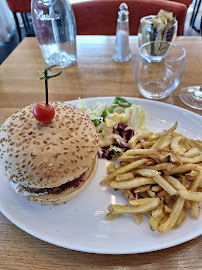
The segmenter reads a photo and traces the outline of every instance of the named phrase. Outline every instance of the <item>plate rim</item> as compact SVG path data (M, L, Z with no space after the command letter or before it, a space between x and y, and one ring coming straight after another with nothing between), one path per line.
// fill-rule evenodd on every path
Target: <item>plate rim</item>
M152 103L160 105L160 104L167 107L171 107L177 109L175 110L179 110L193 114L197 117L202 118L202 116L199 114L195 112L189 111L188 109L184 108L181 107L176 105L167 103L160 101L148 99L132 97L128 96L121 96L122 98L129 99L133 99L135 101L140 101L144 103ZM96 97L85 97L80 99L85 100L102 99L108 99L108 98L112 99L116 97L117 96L98 96ZM70 104L76 102L78 102L78 98L77 100L74 100L64 101L64 103L68 103ZM189 108L188 105L187 107ZM197 109L196 111L198 111Z

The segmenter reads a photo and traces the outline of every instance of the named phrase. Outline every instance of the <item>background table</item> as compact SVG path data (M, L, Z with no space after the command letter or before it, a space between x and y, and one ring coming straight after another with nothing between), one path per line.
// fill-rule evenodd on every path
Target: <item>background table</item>
M147 269L202 269L202 261L201 257L202 249L202 237L197 238L184 244L164 250L144 254L128 255L100 255L84 253L65 249L43 242L24 232L15 226L0 213L0 269L5 270L48 270L64 269L69 270L82 269L97 270L106 269L112 270ZM53 101L59 100L64 101L77 99L79 97L112 96L121 95L119 96L142 97L139 93L134 78L134 68L135 56L137 52L137 37L131 37L130 42L132 54L132 60L128 63L121 64L112 62L112 57L114 48L115 38L110 36L104 36L100 37L96 36L83 36L77 38L78 56L78 63L64 70L61 76L49 81L49 99ZM31 103L37 102L45 99L43 82L36 79L45 66L36 38L26 38L8 58L3 64L0 69L0 125L8 117L17 110ZM202 115L202 111L199 111L189 108L181 102L178 96L180 89L186 86L199 85L202 83L201 69L202 65L202 40L198 37L180 37L175 41L185 47L187 54L185 70L179 86L168 98L162 101L182 107Z

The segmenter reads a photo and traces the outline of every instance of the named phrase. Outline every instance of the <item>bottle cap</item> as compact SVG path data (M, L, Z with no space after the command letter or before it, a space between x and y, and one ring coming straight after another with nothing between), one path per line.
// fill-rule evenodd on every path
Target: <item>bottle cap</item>
M51 6L55 4L57 0L37 0L37 3L43 5L43 6L47 6L47 7Z
M128 12L128 7L126 3L122 3L119 7L118 17L118 21L122 21L121 22L128 20L129 10Z

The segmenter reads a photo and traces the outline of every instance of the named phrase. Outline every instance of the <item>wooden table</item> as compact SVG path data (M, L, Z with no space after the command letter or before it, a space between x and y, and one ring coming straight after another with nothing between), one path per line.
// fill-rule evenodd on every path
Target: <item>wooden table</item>
M19 229L8 220L0 213L0 269L5 270L44 270L49 269L53 270L60 269L72 270L77 269L89 269L93 270L108 269L118 270L139 269L202 269L202 261L201 257L202 249L202 236L181 245L164 250L144 254L130 255L98 255L78 252L57 247L37 239ZM57 100L64 101L87 97L102 96L116 96L114 95L137 97L142 97L139 93L134 78L134 68L135 56L137 52L137 37L131 37L130 42L132 54L132 59L129 63L119 64L112 61L115 40L114 37L93 37L88 36L84 37L78 37L77 43L78 51L78 63L64 70L61 76L50 81L49 94L50 100ZM2 65L0 69L0 125L9 116L18 109L36 101L44 100L44 89L43 82L36 79L45 66L36 38L26 38L6 60ZM199 85L202 83L201 69L202 71L202 42L201 38L195 37L180 37L175 41L184 46L187 52L186 65L184 73L179 86L164 102L173 104L187 109L193 111L202 115L202 111L193 110L189 108L181 102L178 96L180 89L186 86Z

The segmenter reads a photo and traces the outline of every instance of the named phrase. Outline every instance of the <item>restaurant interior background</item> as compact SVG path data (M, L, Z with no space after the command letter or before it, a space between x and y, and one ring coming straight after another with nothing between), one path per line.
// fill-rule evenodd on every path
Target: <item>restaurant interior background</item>
M19 43L19 37L15 22L13 15L8 6L6 0L1 0L0 3L0 66L8 56L16 47ZM201 0L193 0L192 4L188 7L187 12L186 20L185 22L183 36L198 36L200 32L196 30L199 29L199 24L202 13L202 5L200 8ZM27 14L27 18L29 23L29 30L23 22L23 18L21 14L17 12L17 16L20 24L21 35L23 40L26 36L34 36L34 31L32 25L32 19L30 13ZM194 25L191 26L190 23L193 12L197 12L196 11L198 7L199 7ZM71 3L82 1L83 0L70 0Z

